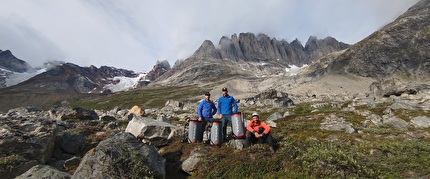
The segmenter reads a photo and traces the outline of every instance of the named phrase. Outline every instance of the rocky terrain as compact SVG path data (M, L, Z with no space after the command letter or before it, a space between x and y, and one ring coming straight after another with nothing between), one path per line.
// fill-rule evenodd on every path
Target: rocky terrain
M58 105L45 109L37 107L16 107L0 113L0 178L139 178L143 177L158 178L307 178L428 178L430 174L430 85L429 20L430 0L422 0L397 19L356 44L349 46L329 37L322 40L310 37L304 48L298 41L288 42L271 39L263 34L256 35L248 33L222 37L217 47L208 40L189 58L179 62L171 69L162 61L153 68L158 70L150 75L155 80L143 88L120 93L92 96L71 100L64 100ZM221 87L227 87L229 91L238 101L240 111L244 114L246 123L251 112L257 111L272 128L272 134L276 140L276 152L271 154L266 145L255 145L243 149L243 139L236 139L230 136L228 141L217 147L202 143L192 144L186 143L187 120L195 118L197 105L204 92L210 91L216 103ZM83 69L69 64L62 69L44 74L72 80L61 86L86 93L92 86L77 76L66 77L58 74L63 71L75 71L79 74L98 74L100 69L90 68ZM25 85L43 84L43 80L37 83L24 83L8 89L11 93ZM293 66L303 67L299 74L293 75L287 72ZM15 100L5 96L2 90L2 106L5 100ZM90 81L97 81L102 78L95 78ZM24 87L15 94L21 93Z

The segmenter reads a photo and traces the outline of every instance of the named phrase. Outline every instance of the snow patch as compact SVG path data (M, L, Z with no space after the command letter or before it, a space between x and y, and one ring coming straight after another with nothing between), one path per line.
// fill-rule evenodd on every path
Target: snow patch
M12 86L18 84L27 80L41 73L46 72L46 68L44 68L31 72L25 72L21 73L13 72L5 79L5 83L6 87Z
M294 76L301 72L301 70L308 66L309 65L304 64L306 65L301 66L303 67L298 67L294 65L291 65L289 69L288 66L286 69L285 67L286 75L289 76Z
M112 91L113 92L125 91L136 88L139 82L142 79L147 75L145 74L139 74L139 76L134 78L127 77L121 76L117 76L111 79L111 80L115 81L119 81L118 83L114 84L109 84L104 86L104 89L108 89Z

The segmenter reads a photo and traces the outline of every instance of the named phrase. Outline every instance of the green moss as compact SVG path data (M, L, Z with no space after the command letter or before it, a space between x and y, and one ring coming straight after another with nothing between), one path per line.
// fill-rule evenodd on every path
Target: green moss
M120 146L121 153L115 153L115 151L106 151L106 153L111 155L112 159L112 163L110 166L110 171L112 176L120 178L159 178L155 172L150 169L147 165L148 162L145 156L143 156L139 153L125 145Z
M22 156L13 154L15 155L9 155L1 157L0 158L0 173L8 173L12 171L15 168L24 162L25 160Z
M414 110L409 110L401 109L399 110L395 110L394 112L396 116L406 121L406 122L410 122L414 117L423 116L430 116L430 111Z

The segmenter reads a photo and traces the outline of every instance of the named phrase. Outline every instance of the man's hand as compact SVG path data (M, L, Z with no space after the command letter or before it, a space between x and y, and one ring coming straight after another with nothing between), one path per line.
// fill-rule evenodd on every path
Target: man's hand
M223 115L221 114L219 116L221 120L223 117Z
M199 116L198 121L202 121L202 117L200 117Z
M263 136L263 134L260 134L256 133L255 136L257 138L259 138Z

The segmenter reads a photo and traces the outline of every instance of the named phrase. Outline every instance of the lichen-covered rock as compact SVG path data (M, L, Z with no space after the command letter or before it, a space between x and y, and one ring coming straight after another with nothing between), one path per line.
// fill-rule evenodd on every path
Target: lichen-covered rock
M165 159L160 156L154 146L144 144L136 139L137 138L130 133L126 132L122 132L102 141L93 149L87 152L72 178L76 179L99 178L143 178L147 177L154 178L165 178L166 174L165 169Z

